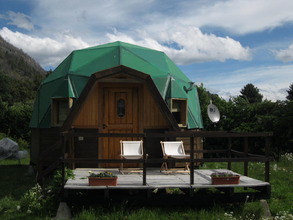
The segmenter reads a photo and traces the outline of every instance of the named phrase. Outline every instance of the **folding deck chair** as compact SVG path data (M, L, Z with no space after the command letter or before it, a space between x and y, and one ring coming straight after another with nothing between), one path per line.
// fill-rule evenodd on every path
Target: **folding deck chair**
M121 159L127 159L132 160L139 159L143 158L143 141L124 141L120 140L121 154L120 153ZM123 163L121 163L120 170L121 173L123 173Z
M184 147L183 145L183 141L163 141L159 142L161 143L163 153L163 157L164 159L173 158L179 159L188 158L191 156L186 154L185 153ZM168 170L168 167L167 162L163 162L161 167L161 171L164 170ZM185 170L189 171L189 167L186 161L184 169Z

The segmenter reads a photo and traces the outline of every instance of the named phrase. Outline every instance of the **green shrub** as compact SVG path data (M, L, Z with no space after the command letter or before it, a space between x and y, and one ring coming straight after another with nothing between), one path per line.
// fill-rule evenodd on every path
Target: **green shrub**
M57 209L59 203L60 193L62 185L62 175L60 170L57 170L54 176L52 181L46 186L41 187L39 184L37 184L27 191L23 196L20 201L20 206L22 211L27 213L29 214L31 213L37 215L49 215L49 216L55 213ZM74 177L73 171L69 169L65 169L65 179L75 178Z
M0 199L0 216L4 214L8 215L9 214L14 212L18 209L19 205L18 201L12 200L14 199L10 196L6 196Z
M245 203L244 207L243 208L242 213L241 215L242 219L252 220L256 220L261 219L261 218L263 214L263 209L260 203L261 202L252 202L250 203Z
M8 136L5 135L7 134L1 133L0 133L0 140Z
M42 189L40 185L36 184L36 185L26 192L22 198L21 197L20 205L20 209L24 212L28 213L29 214L34 213L32 214L37 214L42 211L45 201L44 197L42 193Z
M21 138L17 138L19 139L16 139L16 143L17 142L19 146L19 150L29 150L29 144L30 146L29 142Z

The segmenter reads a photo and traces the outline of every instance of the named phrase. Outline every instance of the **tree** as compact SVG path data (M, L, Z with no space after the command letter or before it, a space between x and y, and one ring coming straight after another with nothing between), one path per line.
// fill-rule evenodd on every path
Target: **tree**
M9 126L6 121L8 111L9 107L8 103L2 101L2 99L0 96L0 133L6 133L9 128Z
M6 132L7 135L8 133L13 137L21 138L26 140L29 141L30 139L30 131L29 124L32 112L32 103L28 104L18 103L16 103L12 106L10 106L7 113L7 117L6 121L9 126L9 131Z
M200 86L197 86L197 88L199 99L204 127L207 130L214 130L215 128L214 124L211 122L208 116L207 111L207 107L210 103L210 101L218 107L220 112L224 110L222 109L225 108L226 101L218 96L217 94L213 94L206 90L206 87L205 89L203 85L202 82ZM219 123L216 124L220 124L220 121Z
M202 116L205 130L209 131L218 130L245 132L264 132L273 131L274 137L272 140L272 145L270 146L272 155L277 156L281 153L289 152L293 152L293 101L280 101L274 102L267 100L262 101L262 95L260 95L258 89L251 84L242 89L242 96L230 97L229 101L226 101L215 94L212 94L204 88L203 83L197 88L200 101ZM215 126L209 119L207 113L207 107L211 99L218 108L221 114L221 119ZM221 149L227 145L226 140L212 139L205 139L205 149ZM262 144L265 142L257 140L254 145L249 145L249 151L252 153L263 154L265 146ZM251 86L255 93L255 95L251 97L260 96L257 102L254 103L245 96L246 92ZM243 150L243 142L237 141L232 145L237 150ZM290 91L293 91L293 85L290 85Z
M293 83L289 86L289 90L287 90L288 94L287 97L286 95L287 100L292 101L293 99Z
M248 100L249 103L258 103L262 102L263 94L262 96L259 92L259 89L252 84L250 83L246 85L245 85L243 89L239 92L241 93L240 97Z

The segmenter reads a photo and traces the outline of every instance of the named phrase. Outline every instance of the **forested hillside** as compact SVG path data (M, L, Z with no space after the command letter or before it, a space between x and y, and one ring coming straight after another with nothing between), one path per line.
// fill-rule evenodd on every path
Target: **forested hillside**
M41 68L39 64L21 50L8 43L0 35L0 139L7 135L17 141L22 148L28 147L30 138L29 122L31 116L33 103L36 93L41 81L47 73Z
M39 64L21 50L15 47L7 42L0 36L0 97L3 102L7 102L10 106L11 105L16 102L26 102L35 98L35 91L36 91L41 81L45 77L46 73L40 66Z

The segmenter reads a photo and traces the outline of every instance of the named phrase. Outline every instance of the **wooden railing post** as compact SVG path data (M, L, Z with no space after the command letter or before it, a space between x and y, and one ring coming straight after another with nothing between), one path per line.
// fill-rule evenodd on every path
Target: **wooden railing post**
M43 174L42 176L43 170L43 163L41 160L37 166L37 181L42 187L43 183Z
M245 157L248 157L248 137L244 137L244 151ZM246 160L244 163L244 175L247 176L248 176L248 163Z
M190 161L191 159L190 166L190 184L193 185L194 183L194 135L193 133L190 137Z
M266 182L270 182L270 166L269 155L270 141L269 137L265 137L265 155L266 159L265 166L265 180Z
M146 155L147 150L146 145L147 147L146 142L146 134L144 134L143 139L143 185L146 185L146 173L147 163L146 164L147 157L147 153Z
M63 134L62 137L62 148L63 148L62 150L63 154L61 158L62 158L62 162L61 160L62 164L62 184L64 187L65 183L65 159L64 161L65 157L66 145L66 141L65 134Z
M228 158L231 158L231 154L232 144L232 139L230 136L228 139ZM228 162L228 168L227 166L228 170L230 170L232 169L231 165L231 161Z
M68 150L67 155L65 151L64 153L65 153L67 157L72 158L76 157L75 156L75 145L74 147L75 142L74 140L75 136L74 135L75 131L74 129L69 133L68 134L68 139L67 137L68 143ZM73 162L67 165L70 167L68 168L75 169L75 163ZM65 150L66 148L66 143L64 146Z

